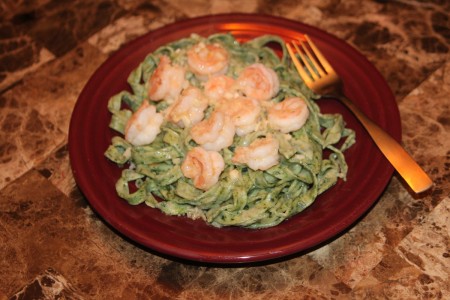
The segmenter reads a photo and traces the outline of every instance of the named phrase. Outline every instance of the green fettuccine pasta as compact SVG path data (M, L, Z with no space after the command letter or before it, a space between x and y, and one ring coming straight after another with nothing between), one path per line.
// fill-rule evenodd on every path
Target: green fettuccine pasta
M163 46L148 55L128 77L131 92L123 91L112 97L107 106L112 116L109 127L118 132L104 155L124 170L116 185L117 194L132 205L144 204L168 214L202 219L216 227L229 226L240 226L250 228L262 228L274 226L307 208L322 193L331 187L340 179L346 180L347 166L343 152L355 142L354 131L346 127L342 116L337 114L322 114L315 100L317 96L301 81L294 67L288 62L283 40L279 36L266 35L240 44L231 34L215 34L205 38L194 35ZM191 179L184 176L181 167L188 151L199 145L192 139L189 126L184 128L166 120L161 123L159 135L148 145L134 145L123 138L127 122L145 100L155 106L157 112L163 112L170 107L170 101L151 101L148 96L149 80L159 63L161 55L169 57L172 64L185 67L187 63L187 50L200 42L207 44L219 44L228 51L230 64L226 71L227 76L237 78L244 68L255 63L263 64L276 72L280 83L279 92L269 101L277 103L289 97L298 97L304 100L309 110L309 116L302 128L286 134L273 129L266 125L258 126L257 130L241 136L235 136L232 145L218 151L224 160L225 166L216 183L206 191L195 187ZM279 163L266 170L254 170L243 164L233 163L233 155L237 147L247 145L259 138L270 135L279 143ZM204 80L188 70L185 77L188 84L204 90ZM281 47L281 58L267 45L276 43ZM213 107L211 103L205 112L205 118L211 114ZM131 192L130 183L136 187Z

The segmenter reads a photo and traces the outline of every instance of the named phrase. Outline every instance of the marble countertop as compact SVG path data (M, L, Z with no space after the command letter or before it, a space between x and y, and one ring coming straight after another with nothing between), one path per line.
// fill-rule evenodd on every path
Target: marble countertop
M0 299L312 299L444 299L450 295L450 99L449 49L450 45L450 2L437 0L427 1L412 0L386 1L333 0L293 1L238 0L220 1L143 0L61 1L57 0L13 1L0 2L0 196ZM115 51L125 43L149 31L179 20L205 15L237 12L275 15L302 22L323 29L355 47L375 65L391 87L400 110L404 146L434 180L434 188L421 195L412 194L395 173L374 207L357 223L340 236L319 248L281 261L247 266L218 266L184 262L159 255L136 244L116 233L95 214L77 186L72 175L67 147L70 116L81 90L95 70Z

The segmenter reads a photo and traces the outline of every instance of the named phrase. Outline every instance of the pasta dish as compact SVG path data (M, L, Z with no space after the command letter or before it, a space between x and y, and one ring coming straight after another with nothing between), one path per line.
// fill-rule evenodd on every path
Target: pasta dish
M203 220L215 227L236 226L256 229L274 226L307 208L322 193L334 185L339 179L346 180L347 164L343 153L355 142L355 132L346 126L341 114L322 114L316 102L317 96L301 81L289 59L282 39L274 35L265 35L246 42L239 42L231 34L222 33L204 37L195 34L160 47L146 57L128 77L129 90L121 91L107 102L111 117L110 127L117 132L104 155L123 170L115 186L118 195L132 205L144 204L168 214Z

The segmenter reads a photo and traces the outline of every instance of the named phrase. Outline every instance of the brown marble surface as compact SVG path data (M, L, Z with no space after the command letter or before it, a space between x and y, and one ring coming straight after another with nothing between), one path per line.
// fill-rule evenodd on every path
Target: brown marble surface
M362 1L314 0L310 1L218 0L156 0L152 1L106 0L87 0L64 1L56 0L7 0L0 2L0 276L0 299L304 299L450 299L450 99L450 12L450 2L443 0ZM303 22L326 30L353 45L379 69L393 90L399 106L402 120L404 146L434 179L435 187L424 195L412 195L395 174L373 209L357 224L340 237L313 251L281 262L251 266L222 267L180 262L162 257L137 245L114 232L91 209L74 182L68 158L67 138L71 113L78 96L89 77L108 56L126 42L153 29L178 20L204 15L230 12L271 14Z

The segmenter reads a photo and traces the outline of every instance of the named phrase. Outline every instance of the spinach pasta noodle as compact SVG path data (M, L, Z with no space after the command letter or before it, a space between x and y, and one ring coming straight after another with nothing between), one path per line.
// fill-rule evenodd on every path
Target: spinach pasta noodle
M346 180L347 166L343 152L355 142L354 131L346 127L342 116L338 114L322 114L314 99L318 98L300 79L287 57L283 41L279 36L265 35L240 44L231 34L222 33L204 37L194 34L189 37L164 45L148 55L127 78L132 91L123 91L113 96L107 104L111 115L110 128L118 132L104 154L107 158L122 168L122 173L116 184L117 194L131 205L145 204L166 214L183 216L195 219L199 218L216 227L237 226L256 229L274 226L307 208L322 193L331 187L340 179ZM167 58L172 68L184 68L182 92L192 87L204 93L206 78L188 67L188 50L199 45L217 45L226 50L228 62L227 67L220 71L220 75L236 80L248 66L261 65L275 72L278 82L276 93L263 103L258 114L258 124L248 131L233 135L230 144L215 150L223 164L215 180L206 188L199 188L183 169L183 164L190 152L203 147L194 137L193 126L213 117L216 105L212 100L203 105L200 119L182 124L167 117L177 96L154 100L150 96L152 85L151 81L159 65ZM290 98L300 98L310 113L301 128L284 132L271 125L267 120L270 108ZM252 168L236 159L238 149L248 147L254 142L269 137L277 145L276 163L265 169ZM154 109L153 116L165 116L159 120L151 142L136 143L126 139L125 133L130 121L143 104L149 104ZM280 56L269 45L278 45ZM170 85L169 92L174 91Z

